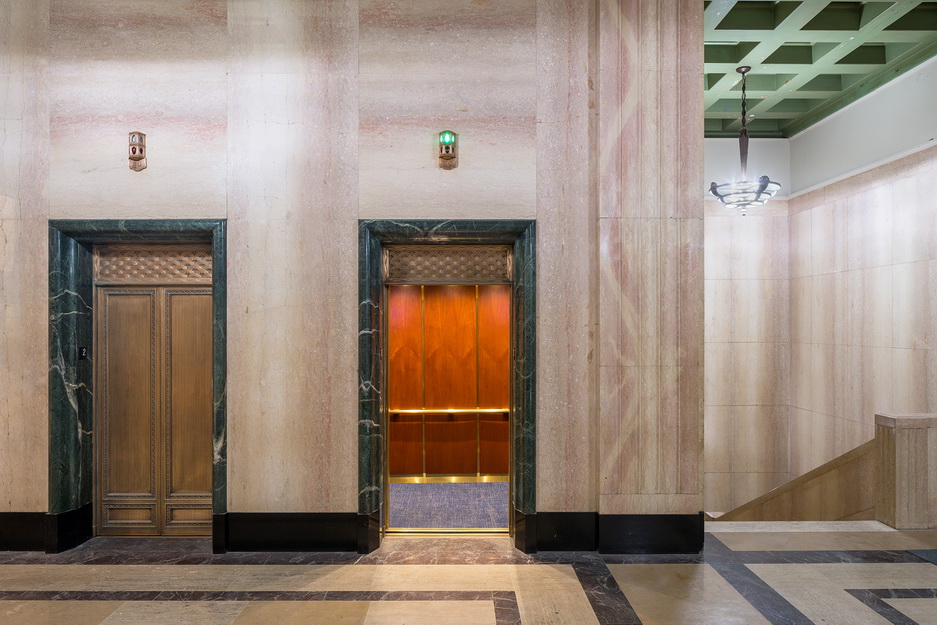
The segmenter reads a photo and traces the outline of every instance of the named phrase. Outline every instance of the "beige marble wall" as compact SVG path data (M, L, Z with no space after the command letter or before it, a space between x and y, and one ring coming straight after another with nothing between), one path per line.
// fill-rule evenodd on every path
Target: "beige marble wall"
M537 0L505 0L481 3L474 0L423 0L419 2L395 2L388 0L360 0L360 40L359 213L362 218L532 218L536 214L537 138ZM451 171L438 168L438 132L451 129L459 134L459 166Z
M50 217L55 218L177 218L224 217L226 213L226 2L222 0L137 0L131 3L118 0L52 0L49 71L51 144ZM129 131L146 133L148 168L140 173L129 170L127 155Z
M705 510L728 511L789 480L789 392L790 346L788 202L777 199L743 217L714 200L705 201L705 427L704 462Z
M230 511L291 511L346 512L357 511L357 88L358 10L357 1L299 2L295 0L243 1L228 2L229 63L228 152L229 283L228 334L228 479Z
M599 4L599 120L598 143L600 269L599 340L600 389L599 438L600 513L694 513L702 509L701 466L703 400L703 294L702 111L702 5L694 0L621 0Z
M538 292L537 365L537 507L539 511L595 511L598 505L596 392L597 386L595 355L597 324L596 305L598 290L596 216L595 154L592 148L596 128L594 74L597 39L594 27L597 16L594 5L576 0L540 0L537 5L537 139L536 144Z
M0 13L0 193L0 390L0 511L47 511L48 389L47 291L48 154L49 138L47 82L49 15L49 0L14 0L4 3Z
M937 253L937 210L931 190L937 180L937 148L932 148L796 198L790 202L791 303L791 472L796 476L874 437L874 413L920 413L937 411Z

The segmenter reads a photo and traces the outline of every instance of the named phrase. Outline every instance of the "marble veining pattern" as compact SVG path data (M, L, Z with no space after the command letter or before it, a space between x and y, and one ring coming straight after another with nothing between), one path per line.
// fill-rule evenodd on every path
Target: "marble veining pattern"
M515 509L526 514L535 512L536 453L534 444L536 429L535 407L536 395L536 224L525 220L488 221L484 220L360 220L359 225L359 439L358 514L371 514L380 508L382 501L383 441L383 343L381 332L383 281L381 255L382 244L406 244L514 244L513 322L514 360L512 367L513 405L513 504Z
M49 249L48 339L49 343L49 411L50 437L49 472L49 512L60 513L76 509L92 502L93 426L93 289L92 248L95 243L123 242L211 240L213 256L213 471L214 511L225 511L226 466L226 249L225 222L217 220L52 220L48 225ZM88 360L78 360L78 347L88 347Z

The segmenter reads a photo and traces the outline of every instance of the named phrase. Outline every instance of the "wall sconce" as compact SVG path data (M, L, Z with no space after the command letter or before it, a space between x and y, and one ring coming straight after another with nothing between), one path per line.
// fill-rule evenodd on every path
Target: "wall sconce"
M146 154L146 135L141 132L135 131L129 133L129 145L128 149L129 165L130 169L134 171L141 171L147 167Z
M453 169L458 166L458 135L452 131L444 130L438 134L439 150L439 166L444 169L449 170Z

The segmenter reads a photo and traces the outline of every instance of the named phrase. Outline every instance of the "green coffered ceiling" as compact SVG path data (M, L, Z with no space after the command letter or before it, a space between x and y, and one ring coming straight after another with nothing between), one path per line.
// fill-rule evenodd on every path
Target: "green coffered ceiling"
M826 0L780 1L746 0L714 0L705 2L705 131L707 137L737 136L740 125L740 84L736 66L752 66L747 87L752 137L790 137L937 54L937 2L899 0L892 2L834 2Z

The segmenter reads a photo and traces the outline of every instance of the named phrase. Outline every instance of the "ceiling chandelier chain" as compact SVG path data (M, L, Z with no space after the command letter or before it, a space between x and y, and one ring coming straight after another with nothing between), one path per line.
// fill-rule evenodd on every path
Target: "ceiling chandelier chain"
M776 194L780 187L779 183L771 181L768 176L761 176L755 181L748 181L747 176L747 167L749 140L747 124L747 74L752 68L748 66L741 66L736 71L742 76L741 83L741 128L739 134L739 142L741 173L741 181L721 184L711 183L710 192L728 208L738 209L741 215L746 215L749 207L761 206L769 199Z

